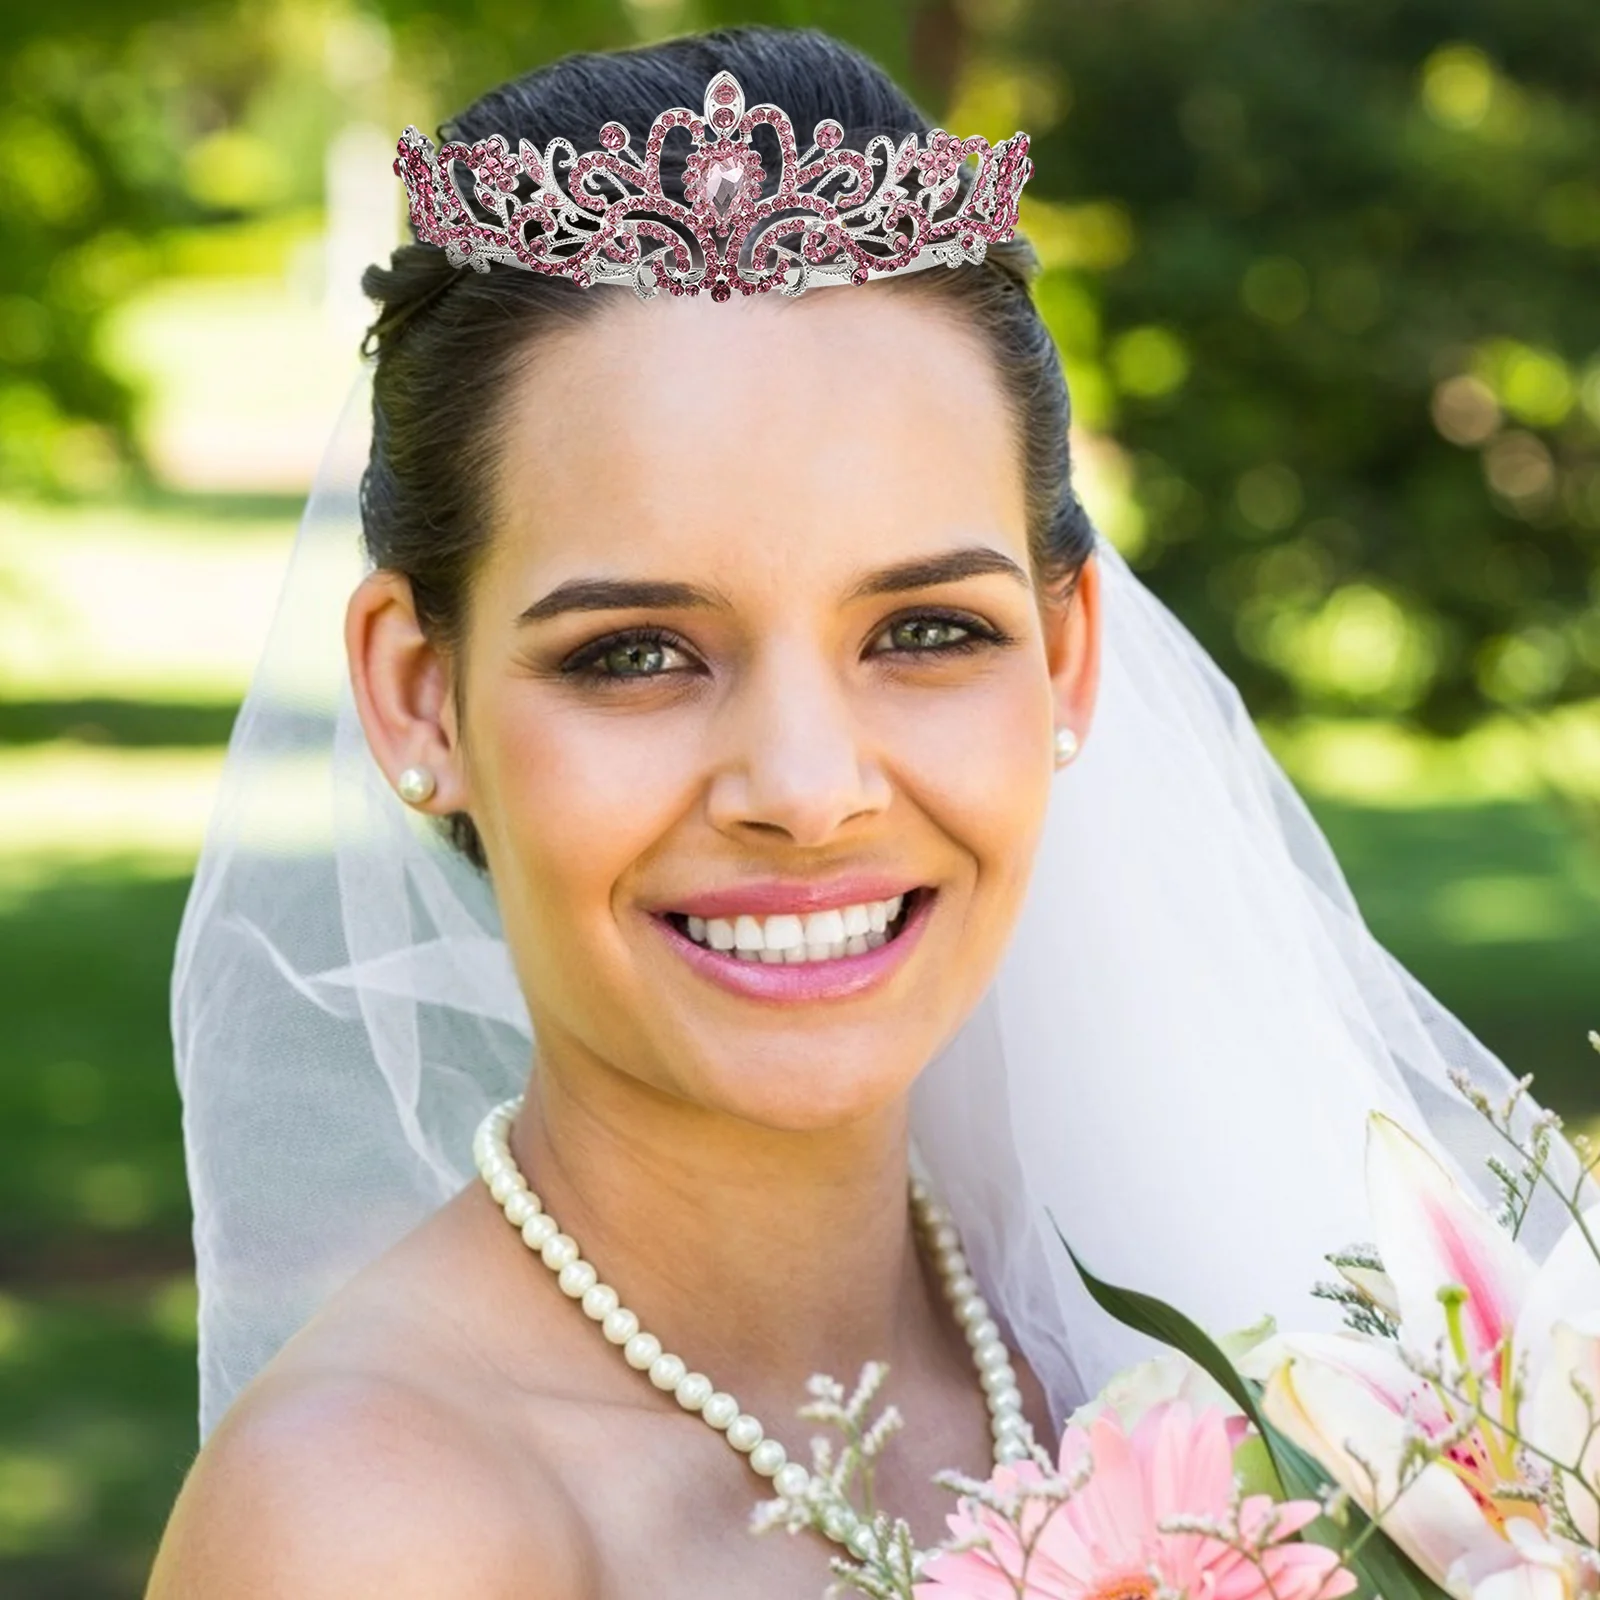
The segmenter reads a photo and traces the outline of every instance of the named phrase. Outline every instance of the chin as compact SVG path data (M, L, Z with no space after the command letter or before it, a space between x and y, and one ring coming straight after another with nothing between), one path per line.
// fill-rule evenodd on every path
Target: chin
M808 1049L789 1060L762 1061L753 1071L750 1064L714 1064L693 1091L694 1097L708 1107L752 1125L781 1133L807 1134L824 1133L880 1118L902 1102L924 1063L924 1058L887 1060L880 1051L834 1054L826 1067L819 1068L815 1050Z

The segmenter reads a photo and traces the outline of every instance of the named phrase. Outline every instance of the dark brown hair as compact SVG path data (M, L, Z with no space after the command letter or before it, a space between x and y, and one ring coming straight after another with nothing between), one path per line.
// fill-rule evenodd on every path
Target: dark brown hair
M375 359L372 450L360 493L364 535L371 561L408 578L423 629L447 648L458 644L470 585L486 540L500 429L486 397L505 392L515 363L540 334L593 315L617 289L586 289L559 278L499 266L484 274L453 266L436 246L412 243L397 248L388 267L369 267L362 286L380 308L367 340ZM846 145L860 149L873 134L925 134L932 124L875 62L824 32L749 26L696 35L626 51L572 54L487 93L442 128L443 137L470 143L500 132L514 149L522 138L541 150L558 135L581 151L598 147L601 124L619 120L639 137L664 108L700 105L709 77L726 68L740 80L749 102L782 106L803 138L824 117L843 124ZM1019 235L1006 245L991 245L983 265L933 269L881 282L891 292L921 295L972 330L994 359L1018 431L1025 477L1030 548L1036 573L1048 584L1070 581L1091 551L1094 532L1072 489L1068 442L1069 402L1058 354L1028 290L1038 264L1031 246ZM481 867L482 846L468 817L448 819L450 838Z

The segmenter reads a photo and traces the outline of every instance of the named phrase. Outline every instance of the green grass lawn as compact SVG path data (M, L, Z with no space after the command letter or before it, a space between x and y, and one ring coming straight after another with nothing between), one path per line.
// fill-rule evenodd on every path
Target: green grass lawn
M5 1047L0 1053L0 1593L12 1600L124 1600L139 1593L160 1526L194 1446L193 1304L178 1115L167 1034L167 974L186 885L231 709L269 613L287 530L281 520L222 521L167 512L34 520L32 540L0 538L0 587L48 598L80 643L69 672L50 676L51 630L34 628L27 658L0 659L0 971L7 973ZM1581 1121L1600 1120L1600 1065L1584 1038L1600 1021L1594 953L1600 949L1600 858L1579 809L1562 809L1535 784L1505 782L1505 762L1490 761L1492 780L1402 772L1363 788L1328 777L1355 771L1354 760L1310 758L1289 739L1285 747L1315 783L1312 799L1376 931L1425 982L1519 1070L1537 1072L1544 1098ZM139 665L138 632L127 619L70 613L87 550L125 574L139 569L141 548L191 573L182 592L143 617L165 640L158 658ZM203 612L197 661L173 642ZM95 604L115 606L125 590L109 579L94 586Z

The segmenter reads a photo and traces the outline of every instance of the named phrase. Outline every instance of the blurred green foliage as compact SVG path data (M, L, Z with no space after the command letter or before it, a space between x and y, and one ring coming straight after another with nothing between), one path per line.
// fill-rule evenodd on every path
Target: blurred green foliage
M1129 454L1136 563L1239 680L1256 712L1303 707L1407 714L1448 729L1470 722L1485 703L1530 707L1600 689L1597 559L1600 547L1600 187L1600 32L1590 0L1351 0L1339 5L1277 0L1249 4L1130 0L1117 5L1042 5L1016 25L1030 59L1058 65L1055 89L1071 110L1035 142L1039 192L1065 200L1105 199L1126 219L1122 256L1064 282L1058 332L1079 372L1078 399Z

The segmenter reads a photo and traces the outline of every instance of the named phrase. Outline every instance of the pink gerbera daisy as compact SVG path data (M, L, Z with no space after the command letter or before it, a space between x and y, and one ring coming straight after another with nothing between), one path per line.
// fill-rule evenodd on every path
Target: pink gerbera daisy
M1153 1407L1129 1434L1110 1410L1085 1427L1069 1426L1061 1445L1060 1470L1064 1479L1090 1472L1084 1485L1062 1503L1027 1501L1018 1525L968 1497L947 1521L958 1543L983 1540L982 1547L935 1555L914 1591L917 1600L1151 1600L1158 1588L1201 1600L1337 1600L1356 1586L1333 1552L1320 1546L1285 1542L1319 1514L1315 1501L1275 1503L1267 1495L1249 1496L1238 1509L1237 1530L1256 1557L1207 1535L1163 1532L1161 1525L1176 1516L1230 1522L1234 1477L1231 1436L1240 1424L1216 1407L1196 1413L1183 1401ZM1004 1497L1044 1477L1034 1464L998 1468L991 1484ZM1032 1556L1025 1556L1023 1538L1032 1542Z

